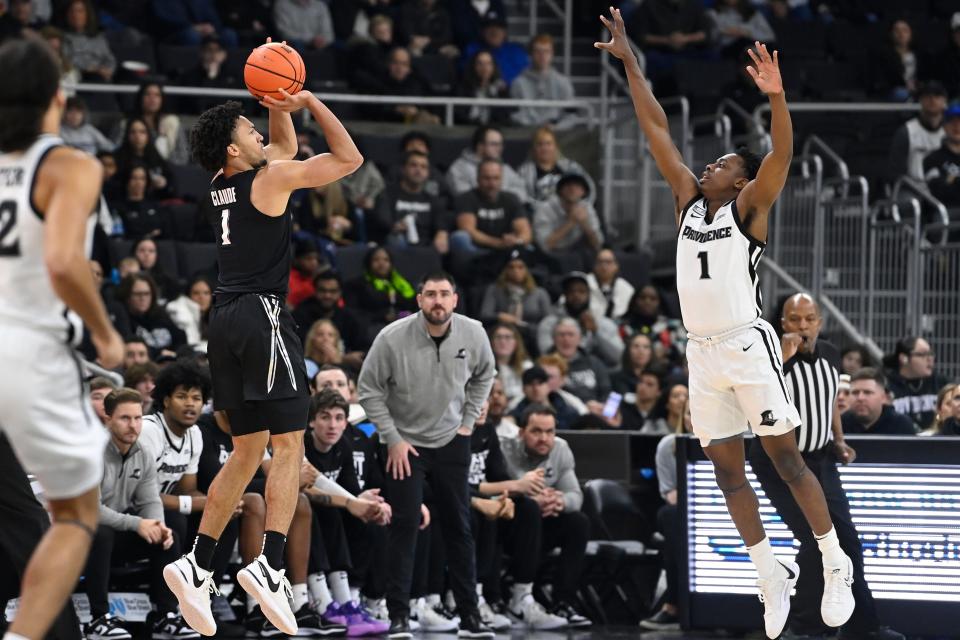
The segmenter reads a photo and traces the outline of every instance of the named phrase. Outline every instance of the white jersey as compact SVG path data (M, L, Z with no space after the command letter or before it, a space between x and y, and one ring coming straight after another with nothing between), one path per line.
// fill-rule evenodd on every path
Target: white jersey
M78 316L69 310L54 291L45 265L43 240L44 228L43 212L36 210L32 198L32 192L38 167L47 153L54 148L64 144L60 137L45 134L40 136L26 151L0 155L0 326L17 326L53 334L60 341L77 344L81 336L82 325ZM85 250L89 256L96 219L92 214L88 221Z
M722 205L708 223L706 199L701 196L686 207L681 214L677 245L676 279L683 322L688 332L698 337L712 337L752 323L761 316L762 302L757 270L765 245L749 237L740 222L735 199Z
M158 482L161 494L171 494L183 475L197 474L199 459L203 449L203 440L200 428L196 425L191 426L182 437L175 435L168 426L161 412L143 417L140 439L156 456Z

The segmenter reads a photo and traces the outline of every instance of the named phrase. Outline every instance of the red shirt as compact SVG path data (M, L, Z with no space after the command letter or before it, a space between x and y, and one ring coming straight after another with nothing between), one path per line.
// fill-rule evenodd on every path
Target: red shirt
M306 276L296 269L291 269L289 281L287 303L290 307L294 308L301 302L313 296L315 292L315 287L313 281L313 276Z

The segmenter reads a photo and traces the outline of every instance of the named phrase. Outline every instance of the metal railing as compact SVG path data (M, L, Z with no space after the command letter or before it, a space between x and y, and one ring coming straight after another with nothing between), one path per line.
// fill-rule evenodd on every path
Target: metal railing
M563 24L562 57L563 74L568 77L571 75L572 43L572 14L573 4L572 0L563 0L563 7L555 0L529 0L529 35L532 39L538 32L537 26L539 5L543 4L546 7L562 20Z

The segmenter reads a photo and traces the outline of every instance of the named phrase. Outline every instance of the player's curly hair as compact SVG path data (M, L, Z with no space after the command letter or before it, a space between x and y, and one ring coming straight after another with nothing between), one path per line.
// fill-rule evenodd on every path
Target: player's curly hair
M233 141L233 133L238 119L242 114L242 105L236 101L229 101L204 111L190 131L189 142L194 160L207 170L213 172L218 171L226 164L226 147Z
M155 410L162 411L164 399L173 395L178 386L187 389L200 389L204 404L211 395L211 379L208 370L194 361L188 360L180 360L167 365L160 371L155 380L155 387L152 394Z
M743 169L749 181L756 178L759 169L762 161L762 157L755 153L745 146L741 146L736 149L735 154L741 158L743 165Z

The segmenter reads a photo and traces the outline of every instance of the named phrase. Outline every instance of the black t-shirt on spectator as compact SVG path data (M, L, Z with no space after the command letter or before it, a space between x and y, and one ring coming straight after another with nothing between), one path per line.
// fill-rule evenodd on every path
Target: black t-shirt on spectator
M382 488L384 484L382 469L378 455L379 445L379 436L375 431L370 437L361 429L353 425L348 425L342 438L348 440L351 446L354 464L354 468L360 490L365 490L375 488Z
M213 414L202 414L196 423L200 429L202 436L203 446L198 463L197 486L201 492L207 493L210 485L215 477L234 450L232 435L223 432L217 425ZM262 471L258 466L253 480L261 480L266 479Z
M473 494L479 494L479 484L483 482L497 482L509 480L510 476L508 475L495 428L492 424L476 424L471 437L471 460L468 475L468 482Z
M516 219L525 217L522 204L516 196L502 190L493 201L488 200L480 194L479 189L473 189L457 197L455 210L458 215L462 213L473 213L476 217L477 222L476 226L478 231L499 238L513 231L512 223Z
M931 426L936 415L936 404L938 391L946 384L947 380L936 374L925 378L905 379L896 372L892 372L889 376L889 390L892 397L893 409L898 413L904 415L920 428L925 429Z
M326 453L320 452L315 445L311 433L307 431L304 437L306 458L317 470L355 496L359 494L360 490L354 464L353 450L350 442L345 433L337 443Z
M430 246L437 232L449 230L450 223L449 218L440 199L423 191L414 194L405 190L398 184L390 184L378 198L375 213L376 223L384 237L390 233L394 224L402 220L408 215L414 214L419 246Z
M173 230L169 212L152 199L145 199L138 201L125 200L117 204L115 211L122 219L124 227L124 237L135 240L148 236L168 239L173 236Z
M842 426L844 434L896 435L916 435L916 430L912 421L907 417L894 411L891 406L884 406L880 416L875 424L870 429L865 429L863 424L849 411L842 416Z

